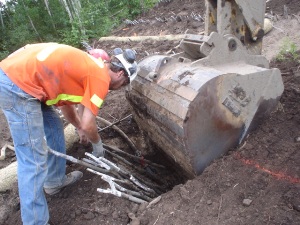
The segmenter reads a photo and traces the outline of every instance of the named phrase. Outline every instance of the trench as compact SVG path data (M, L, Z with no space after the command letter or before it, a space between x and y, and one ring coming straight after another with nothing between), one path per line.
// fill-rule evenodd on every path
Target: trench
M100 132L104 144L107 150L105 158L109 160L125 170L131 175L137 178L139 182L154 190L154 192L144 194L149 197L144 198L144 200L149 201L154 198L173 189L174 186L185 183L189 178L186 174L179 166L174 164L172 159L171 159L149 138L140 130L134 120L128 119L119 124L118 126L138 147L139 153L133 151L114 128L109 128ZM92 146L83 146L78 143L78 138L74 128L69 129L71 126L65 126L65 135L70 143L66 143L67 147L67 154L72 157L80 160L84 159L86 152L92 152ZM12 169L9 167L4 168L2 172L8 177L2 179L0 187L4 190L10 190L17 180L16 173L17 168L16 163L12 165ZM78 167L72 162L67 160L67 165L72 167L72 171ZM120 148L122 153L116 152L113 148ZM84 170L87 168L81 164L80 170ZM130 190L132 190L132 186L124 186ZM144 191L134 187L134 191ZM102 180L100 176L98 180ZM112 149L108 148L113 146ZM14 154L9 151L8 153Z
M136 123L133 119L126 121L124 121L117 126L136 144L137 148L140 152L138 154L131 149L121 140L119 135L116 131L112 129L108 129L100 133L101 136L104 142L109 144L110 140L119 139L118 141L113 141L118 143L118 147L130 154L141 157L140 160L131 160L126 157L135 167L138 167L138 170L134 169L120 161L121 160L114 161L114 157L109 154L108 153L107 158L124 167L128 170L142 178L142 182L146 181L147 185L149 183L156 187L158 191L158 195L165 193L173 189L173 187L180 184L184 184L190 178L182 168L175 164L173 159L172 159L161 149L142 131L141 131ZM144 162L144 159L151 162L151 163ZM154 166L159 165L161 166Z

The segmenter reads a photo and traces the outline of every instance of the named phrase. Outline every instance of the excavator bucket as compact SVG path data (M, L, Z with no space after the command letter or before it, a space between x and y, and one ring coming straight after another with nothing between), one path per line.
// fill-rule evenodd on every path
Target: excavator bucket
M211 162L242 142L250 131L254 128L275 109L284 89L280 71L275 68L270 70L268 61L262 55L253 55L240 39L231 34L220 34L212 31L209 36L186 34L180 44L182 52L171 56L165 55L154 55L144 58L138 65L138 74L127 93L127 97L132 107L134 117L141 130L145 132L148 138L171 158L177 166L182 168L190 178L200 174Z

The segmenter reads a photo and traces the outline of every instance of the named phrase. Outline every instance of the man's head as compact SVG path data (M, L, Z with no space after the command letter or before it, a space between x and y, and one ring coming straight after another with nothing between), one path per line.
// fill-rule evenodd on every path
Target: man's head
M135 52L131 49L125 49L124 51L120 48L115 48L112 53L113 53L113 55L111 59L111 63L112 65L121 69L125 71L126 74L129 78L131 82L135 77L137 74L137 68L136 57Z
M111 89L116 89L131 82L136 76L137 74L137 66L135 52L131 49L125 49L124 52L121 48L117 48L113 50L110 62L110 69L113 73L111 75L112 80L111 85Z
M128 84L136 77L137 73L137 68L136 57L135 52L131 49L125 49L124 51L120 48L116 48L112 51L112 55L111 57L102 49L94 49L89 45L85 42L82 42L83 46L86 48L87 52L95 58L98 59L102 59L104 62L109 63L109 75L111 78L110 89L116 89L120 88L120 87Z

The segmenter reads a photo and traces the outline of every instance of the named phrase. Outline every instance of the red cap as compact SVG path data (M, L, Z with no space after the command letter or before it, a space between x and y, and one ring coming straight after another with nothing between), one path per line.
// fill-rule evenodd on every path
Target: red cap
M101 58L103 60L110 61L110 56L102 49L93 49L87 52L89 53L89 54L98 59Z

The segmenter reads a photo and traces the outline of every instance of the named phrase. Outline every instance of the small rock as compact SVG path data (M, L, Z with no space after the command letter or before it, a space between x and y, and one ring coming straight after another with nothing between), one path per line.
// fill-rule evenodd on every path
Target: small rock
M139 205L140 204L133 204L131 211L132 213L136 213L138 211Z
M90 211L86 208L83 208L81 209L82 213L88 213Z
M110 209L107 207L103 207L99 208L101 207L96 207L96 209L95 210L102 215L105 215L106 216L111 214Z
M243 201L243 205L246 206L250 206L252 202L252 200L248 199L244 199Z
M149 203L144 203L140 204L138 211L141 212L143 212L146 208L148 204Z
M298 202L294 202L292 205L293 209L299 212L300 212L300 203Z
M76 213L74 212L72 212L70 216L72 218L70 219L75 219L76 217Z
M114 219L118 219L119 215L118 211L114 211L112 214L112 218Z
M16 212L20 210L20 203L18 200L17 202L13 202L12 205L13 212L14 211Z
M145 216L140 218L140 223L143 224L150 224L149 218Z
M182 199L187 200L191 199L190 198L189 195L189 191L184 187L180 187L180 194L182 198Z
M247 144L244 146L244 149L249 150L253 149L253 145L249 143L245 143Z
M202 24L201 22L197 21L193 22L192 21L191 25L193 29L199 28Z
M300 137L295 137L294 140L296 142L300 142Z
M65 215L64 215L62 219L65 223L66 222L70 219L69 216Z
M137 218L136 217L134 213L133 213L128 213L128 217L131 219Z
M89 220L93 219L94 217L95 219L95 215L91 212L88 212L88 213L84 215L84 219Z
M208 204L206 205L211 205L212 203L211 199L210 201L209 199L206 203Z
M183 19L179 16L176 16L176 20L177 22L181 22L182 20Z
M69 193L68 192L64 192L62 196L65 200L66 199L69 197Z
M131 221L129 225L140 225L140 220L132 213L128 213L128 217L132 220Z
M81 210L80 209L76 209L75 211L75 215L79 216L80 214L81 216Z
M225 185L225 186L230 187L231 187L231 183L230 182L226 182Z

